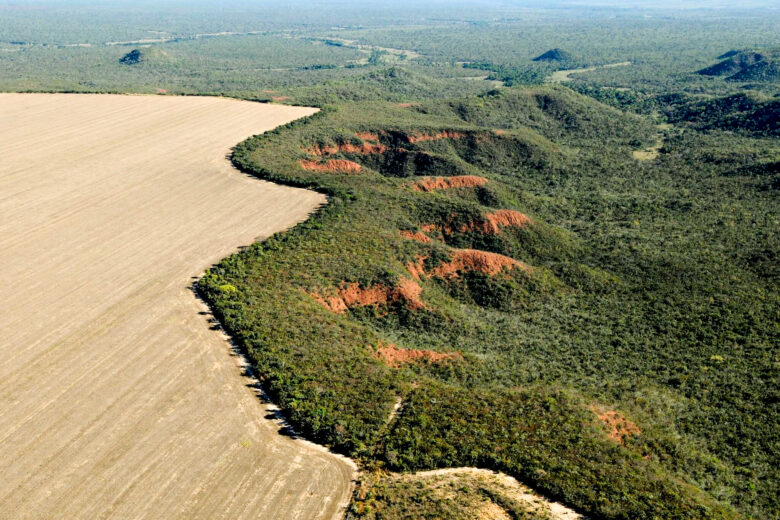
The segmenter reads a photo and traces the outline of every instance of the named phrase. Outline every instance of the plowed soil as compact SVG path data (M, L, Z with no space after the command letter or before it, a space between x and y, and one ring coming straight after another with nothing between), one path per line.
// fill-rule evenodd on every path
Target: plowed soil
M191 283L211 264L242 246L298 223L324 200L320 194L261 182L233 170L226 159L230 147L245 138L314 112L307 108L260 104L208 97L0 94L0 371L0 516L4 519L148 518L153 519L334 518L348 500L354 469L349 462L311 444L279 434L280 424L264 417L273 409L260 401L224 336L212 328L206 311L190 290Z

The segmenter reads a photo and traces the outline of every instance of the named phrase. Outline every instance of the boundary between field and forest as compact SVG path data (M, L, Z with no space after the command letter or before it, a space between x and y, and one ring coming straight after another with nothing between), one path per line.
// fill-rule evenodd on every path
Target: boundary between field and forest
M197 297L207 308L234 352L240 357L242 366L250 379L254 383L258 399L271 403L274 407L275 421L281 426L280 434L290 435L304 441L347 461L356 470L358 478L352 482L348 500L340 509L343 517L348 512L350 504L354 502L354 495L364 470L353 458L341 452L312 440L297 431L261 380L253 366L248 352L230 333L206 295L199 289L198 280L191 286ZM512 475L493 469L456 466L415 472L387 472L391 475L423 479L438 475L450 475L457 476L463 474L492 475L514 488L531 511L543 511L554 520L586 520L586 516L575 509L558 501L518 480ZM351 194L326 187L314 179L308 182L298 181L292 178L276 174L260 165L255 165L252 169L244 167L236 161L232 151L229 157L232 166L238 171L255 179L274 183L279 185L310 190L326 196L326 201L317 208L304 220L291 227L276 233L271 236L286 235L316 223L330 208L332 198L337 197L348 201L352 198ZM309 124L329 115L334 110L328 107L309 106L318 111L276 127L269 132L279 132ZM398 402L389 415L384 429L385 431L396 421L402 402ZM254 243L264 243L273 237L268 237Z

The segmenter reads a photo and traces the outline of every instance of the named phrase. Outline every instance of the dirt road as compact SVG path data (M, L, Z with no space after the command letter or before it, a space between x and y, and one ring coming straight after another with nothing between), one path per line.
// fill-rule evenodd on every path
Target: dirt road
M225 159L230 147L247 137L311 113L313 109L256 104L225 99L130 96L0 94L0 437L0 518L6 519L155 519L332 518L348 498L354 470L350 462L311 444L277 434L280 425L265 418L269 409L258 399L221 333L210 329L209 317L188 288L206 267L242 246L301 221L324 199L319 194L264 183L233 170Z

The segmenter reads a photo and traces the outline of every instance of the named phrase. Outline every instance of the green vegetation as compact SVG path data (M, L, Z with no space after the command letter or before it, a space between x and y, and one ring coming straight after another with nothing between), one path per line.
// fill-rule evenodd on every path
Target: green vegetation
M597 518L738 518L730 503L748 516L774 510L777 415L771 340L778 333L776 280L771 261L778 249L774 208L778 148L772 140L680 131L669 134L660 159L644 164L632 160L630 151L651 144L656 131L647 120L610 109L560 86L494 92L483 96L403 108L392 103L360 102L331 107L312 119L241 143L233 157L241 169L273 181L315 188L330 194L330 204L305 224L221 262L198 285L223 323L255 362L273 396L303 434L372 464L398 470L471 465L501 470ZM395 287L412 278L409 266L423 256L422 271L432 274L465 247L499 253L534 266L532 272L516 269L493 275L461 268L459 277L421 275L422 309L401 298L333 313L310 295L336 295L344 283L362 288ZM400 348L459 353L463 359L388 367L376 355L388 342ZM624 437L624 447L606 438L593 407L615 408L628 415L643 433ZM490 180L481 187L429 192L414 191L411 183L433 175L477 175ZM528 213L535 224L484 233L485 217L502 208ZM323 164L334 158L361 164L359 175L304 171L300 160ZM401 237L400 231L427 233L433 242L422 243ZM405 402L397 419L385 426L396 398ZM218 288L227 282L239 290L228 294Z
M780 100L752 92L735 94L730 96L703 99L683 97L671 100L664 108L668 120L675 123L686 124L702 130L708 130L719 129L755 135L776 136L780 134Z
M714 76L725 76L728 81L777 81L780 77L780 51L776 50L768 51L745 51L739 52L731 51L721 56L726 58L717 64L698 71L699 75Z

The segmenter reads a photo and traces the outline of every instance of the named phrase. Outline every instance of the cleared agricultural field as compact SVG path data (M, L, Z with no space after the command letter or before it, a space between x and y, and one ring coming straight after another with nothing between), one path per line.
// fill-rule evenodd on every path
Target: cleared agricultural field
M208 314L189 289L195 276L237 248L304 220L324 199L320 194L261 182L233 170L226 159L230 147L246 137L312 113L314 109L258 104L224 99L91 95L46 95L0 94L0 303L0 518L332 518L348 498L354 469L350 463L314 445L278 434L280 424L266 417L272 410L258 399L250 379L241 375L241 362L220 332L212 329Z

